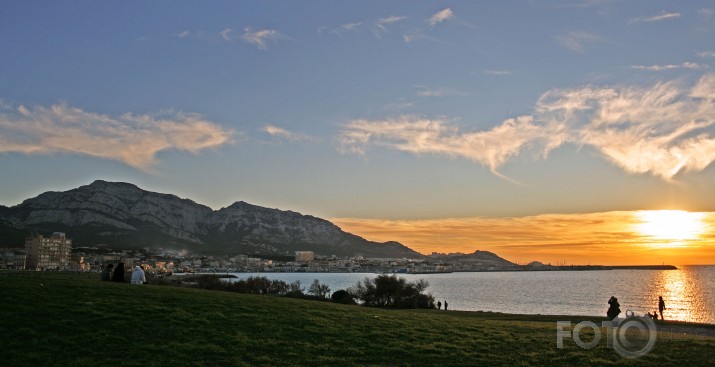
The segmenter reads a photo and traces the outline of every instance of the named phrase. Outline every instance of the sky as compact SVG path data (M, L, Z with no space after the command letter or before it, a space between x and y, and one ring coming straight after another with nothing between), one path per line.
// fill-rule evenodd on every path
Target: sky
M146 190L174 194L217 209L239 201L327 218L344 229L373 240L396 240L423 253L490 250L512 261L556 263L715 263L711 212L715 211L715 18L714 1L387 1L273 1L251 2L219 1L0 1L0 205L12 206L43 192L67 190L99 180L131 182ZM695 219L702 228L674 239L638 230L648 210L677 210L703 214ZM595 219L609 228L592 227Z

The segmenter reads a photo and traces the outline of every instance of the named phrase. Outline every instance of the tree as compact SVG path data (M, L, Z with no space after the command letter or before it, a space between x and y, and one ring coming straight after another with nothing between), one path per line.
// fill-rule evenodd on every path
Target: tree
M357 298L366 306L400 308L429 308L433 301L433 297L429 294L422 294L428 286L427 281L421 280L414 282L408 282L403 278L383 274L373 278L366 278L355 286L353 291Z
M325 284L321 284L318 279L315 279L311 285L308 290L308 293L318 298L322 299L327 298L328 294L330 293L330 289L329 286Z
M349 304L355 304L355 298L353 294L347 290L341 289L342 290L335 291L331 296L331 300L336 303Z
M288 285L288 291L285 296L300 298L304 296L304 287L302 287L301 282L297 280L289 284Z

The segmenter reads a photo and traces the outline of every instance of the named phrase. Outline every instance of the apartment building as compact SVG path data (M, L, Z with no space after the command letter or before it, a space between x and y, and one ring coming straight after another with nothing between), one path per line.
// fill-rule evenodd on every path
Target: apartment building
M71 259L70 254L72 241L65 236L65 233L59 232L54 232L51 237L46 237L39 234L35 234L27 238L25 245L27 253L27 268L33 270L68 270L70 267Z

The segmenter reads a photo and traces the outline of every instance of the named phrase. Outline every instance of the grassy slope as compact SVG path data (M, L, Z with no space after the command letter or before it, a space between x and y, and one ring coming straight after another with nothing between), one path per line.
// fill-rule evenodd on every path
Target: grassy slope
M43 273L0 273L0 318L0 357L3 366L170 366L317 365L421 365L429 366L520 365L709 365L715 358L715 338L674 337L658 343L650 354L635 360L621 358L603 342L595 349L583 350L567 339L565 349L557 349L555 319L583 320L578 318L523 316L459 312L381 310L319 302L159 286L139 286L99 282L96 274Z

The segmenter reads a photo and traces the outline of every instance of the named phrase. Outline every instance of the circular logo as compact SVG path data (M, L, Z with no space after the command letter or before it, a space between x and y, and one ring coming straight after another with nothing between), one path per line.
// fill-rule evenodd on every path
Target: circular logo
M657 328L652 319L645 317L630 317L623 320L619 320L618 325L613 330L613 347L617 353L626 358L636 358L644 355L651 351L655 345L657 337Z

